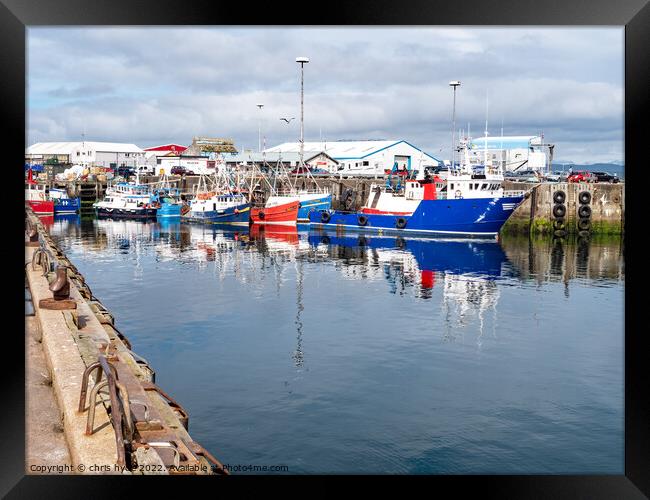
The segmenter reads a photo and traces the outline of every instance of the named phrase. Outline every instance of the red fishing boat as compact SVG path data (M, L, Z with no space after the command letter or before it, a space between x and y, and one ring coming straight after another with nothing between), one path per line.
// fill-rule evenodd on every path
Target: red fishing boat
M42 214L47 215L54 215L54 202L47 197L45 190L45 185L39 185L33 178L32 170L29 168L25 188L25 202L31 207L35 214L40 215Z
M270 196L266 201L263 206L255 206L251 207L250 221L254 224L270 224L293 225L297 223L298 210L301 202L297 196Z

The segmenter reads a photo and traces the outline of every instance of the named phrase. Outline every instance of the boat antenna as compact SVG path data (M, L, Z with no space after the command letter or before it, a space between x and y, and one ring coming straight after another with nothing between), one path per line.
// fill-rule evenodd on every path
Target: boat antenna
M486 111L485 132L485 137L484 142L485 146L484 153L484 163L486 167L487 165L487 148L488 126L488 121L489 99L488 92L486 89Z

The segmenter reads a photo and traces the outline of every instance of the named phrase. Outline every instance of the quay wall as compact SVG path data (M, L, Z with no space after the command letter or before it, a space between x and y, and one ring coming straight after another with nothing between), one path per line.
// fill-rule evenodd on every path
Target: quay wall
M581 232L578 226L580 206L587 204L590 208L589 227L588 232L595 234L624 234L625 194L624 183L611 184L605 183L546 183L538 184L505 182L504 187L508 190L522 189L530 192L528 196L514 212L502 229L502 233L513 234L531 234L554 235L562 225L560 220L564 218L564 226L558 231L570 234ZM566 215L561 218L554 215L554 209L557 204L554 200L554 194L559 191L565 193L564 204ZM579 196L585 191L591 194L589 203L580 203Z
M53 389L63 420L63 428L72 461L73 473L96 474L228 474L221 463L198 443L193 441L188 431L189 414L155 383L155 372L145 359L134 353L131 343L115 326L114 317L93 294L84 278L57 246L39 219L26 206L25 272ZM68 287L67 299L54 300L55 281L59 286L63 281ZM84 399L82 388L86 374L88 383ZM90 416L90 408L95 408L94 424ZM97 404L92 403L92 394L96 391ZM101 390L102 380L110 385ZM117 392L108 396L112 385Z

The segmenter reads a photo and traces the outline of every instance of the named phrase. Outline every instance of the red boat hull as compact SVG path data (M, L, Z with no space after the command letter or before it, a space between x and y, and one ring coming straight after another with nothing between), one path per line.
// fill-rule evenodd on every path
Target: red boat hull
M30 201L26 201L31 207L35 214L54 214L54 202L50 200L48 201L36 201L32 200Z
M300 201L296 200L290 202L272 207L256 208L251 208L250 219L252 224L276 224L289 225L296 224Z

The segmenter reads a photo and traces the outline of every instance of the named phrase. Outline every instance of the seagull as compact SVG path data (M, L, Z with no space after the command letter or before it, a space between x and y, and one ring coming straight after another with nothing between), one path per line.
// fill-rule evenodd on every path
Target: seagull
M295 117L291 117L293 118L280 118L280 120L282 120L286 122L288 124L289 124L291 120L295 119Z

